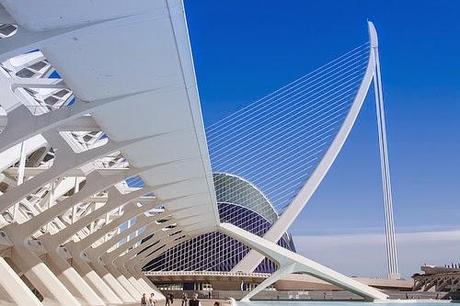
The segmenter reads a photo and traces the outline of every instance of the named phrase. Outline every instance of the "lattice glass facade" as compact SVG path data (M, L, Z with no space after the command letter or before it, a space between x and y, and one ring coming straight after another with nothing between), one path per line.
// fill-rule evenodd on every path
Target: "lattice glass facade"
M236 240L218 232L213 232L205 234L184 242L167 251L146 266L145 270L160 271L230 271L249 252L249 248ZM214 177L220 217L222 222L231 223L259 236L263 236L277 219L278 215L268 200L257 188L247 181L236 176L223 173L215 173ZM266 259L254 271L270 273L275 271L277 267L274 262ZM294 246L288 234L284 234L278 244L290 250L294 250Z

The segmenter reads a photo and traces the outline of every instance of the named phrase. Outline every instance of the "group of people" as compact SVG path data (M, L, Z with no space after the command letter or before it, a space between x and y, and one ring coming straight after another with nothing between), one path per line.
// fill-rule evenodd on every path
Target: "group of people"
M147 298L147 297L145 293L142 295L141 302L141 306L155 306L157 301L155 297L154 293L151 293L150 297Z
M182 296L181 302L181 306L201 306L201 303L199 299L198 298L198 294L194 294L191 299L188 299L187 293L186 295L185 292Z
M191 299L188 299L187 293L186 295L185 292L182 296L181 302L181 306L203 306L198 298L198 294L194 294ZM214 304L214 306L220 306L220 303L216 301Z
M198 298L198 294L194 294L191 299L188 299L187 295L184 293L182 296L181 302L181 306L203 306ZM156 306L157 300L155 297L154 293L151 293L150 297L147 298L146 294L144 293L141 299L141 306ZM172 294L167 294L166 299L165 306L172 306L173 302L174 302L174 298ZM214 306L220 306L220 302L216 302L215 301Z

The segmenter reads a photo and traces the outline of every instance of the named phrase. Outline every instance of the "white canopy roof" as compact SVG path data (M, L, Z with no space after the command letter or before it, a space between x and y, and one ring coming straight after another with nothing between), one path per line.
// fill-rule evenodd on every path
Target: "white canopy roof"
M66 83L79 99L89 102L109 98L117 101L98 107L92 114L96 122L111 139L118 141L150 137L121 150L132 166L145 167L160 165L140 174L146 185L156 186L154 193L162 200L189 195L197 209L192 217L183 218L183 211L177 221L183 230L210 230L218 224L219 220L211 171L187 28L182 0L139 0L135 2L120 0L84 0L74 1L52 0L33 1L17 0L2 0L3 4L22 28L32 32L53 33L40 42L40 49L51 64L55 67ZM172 207L173 214L179 207ZM189 207L184 199L185 206Z

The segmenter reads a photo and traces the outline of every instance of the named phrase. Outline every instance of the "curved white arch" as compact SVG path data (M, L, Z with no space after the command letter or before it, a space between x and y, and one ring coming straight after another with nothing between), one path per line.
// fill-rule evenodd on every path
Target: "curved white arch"
M320 184L335 160L342 148L357 118L366 97L375 73L376 66L374 48L370 48L370 52L367 67L363 79L355 97L349 112L336 136L320 162L310 177L277 221L264 236L265 239L274 242L278 241L298 216ZM263 260L264 256L253 250L251 250L240 263L235 266L232 271L252 272L259 264ZM371 21L368 22L369 32L369 37L371 46L378 46L377 34Z

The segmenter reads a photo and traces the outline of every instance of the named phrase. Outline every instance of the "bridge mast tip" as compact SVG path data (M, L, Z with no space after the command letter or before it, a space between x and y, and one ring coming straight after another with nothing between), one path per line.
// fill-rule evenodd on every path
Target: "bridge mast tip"
M368 19L367 22L368 22L368 26L369 36L371 47L376 48L378 47L378 37L376 29L373 22Z

